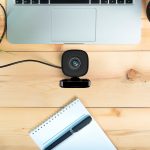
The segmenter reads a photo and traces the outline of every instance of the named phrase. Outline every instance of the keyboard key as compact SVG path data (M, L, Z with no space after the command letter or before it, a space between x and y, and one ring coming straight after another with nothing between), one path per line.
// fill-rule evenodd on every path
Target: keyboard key
M22 0L16 0L16 4L22 4Z
M32 0L32 4L38 4L39 1L37 0Z
M91 0L91 3L94 4L98 4L99 2L99 0Z
M132 4L133 2L133 0L126 0L127 5L128 4Z
M119 4L123 4L124 2L124 0L117 0L118 5Z
M24 0L24 4L30 4L30 0Z
M48 4L49 2L49 0L40 0L40 4Z
M116 2L116 0L109 0L110 5L111 4L115 4Z
M101 4L108 4L108 0L101 0Z

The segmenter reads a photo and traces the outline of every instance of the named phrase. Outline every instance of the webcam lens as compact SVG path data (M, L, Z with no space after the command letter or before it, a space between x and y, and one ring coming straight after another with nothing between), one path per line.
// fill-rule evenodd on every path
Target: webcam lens
M69 62L69 64L70 68L74 70L79 68L81 66L81 62L79 58L75 57L73 58L71 58Z

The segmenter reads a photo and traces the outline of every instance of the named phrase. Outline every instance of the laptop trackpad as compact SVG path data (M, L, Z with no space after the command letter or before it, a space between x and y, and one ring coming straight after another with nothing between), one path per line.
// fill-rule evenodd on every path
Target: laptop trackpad
M64 8L54 8L56 9L52 9L52 41L55 42L71 43L72 42L80 43L85 42L93 42L95 41L96 23L96 10L94 9L86 9Z

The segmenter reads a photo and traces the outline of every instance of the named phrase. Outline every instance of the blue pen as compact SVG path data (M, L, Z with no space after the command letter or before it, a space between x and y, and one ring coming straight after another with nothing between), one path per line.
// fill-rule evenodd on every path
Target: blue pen
M63 135L58 138L44 149L45 150L51 150L52 149L65 140L69 137L76 132L80 131L80 130L89 124L92 120L91 116L87 115L83 117L78 121L73 124L72 127L69 128Z

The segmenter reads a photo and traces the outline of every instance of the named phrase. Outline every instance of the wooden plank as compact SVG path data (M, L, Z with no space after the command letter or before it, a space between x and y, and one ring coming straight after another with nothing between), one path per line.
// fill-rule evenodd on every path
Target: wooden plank
M150 24L146 18L145 11L145 1L143 0L143 4L142 21L143 26L142 31L142 36L141 41L139 44L135 45L83 45L77 44L73 45L69 44L67 45L59 45L41 44L38 45L32 44L27 45L23 44L11 44L5 39L0 46L0 50L1 49L8 51L63 51L69 49L74 49L72 48L78 49L82 49L88 51L129 51L133 50L131 51L139 50L137 51L149 50L150 48ZM3 20L2 13L0 13L0 32L1 34L2 30L4 24ZM5 2L5 0L2 0L3 5Z
M128 109L112 108L108 109L96 108L91 108L87 110L89 110L92 114L98 123L104 130L113 143L117 146L118 150L150 150L150 118L149 120L150 113L150 109ZM34 150L38 149L35 144L28 135L28 132L34 127L41 121L47 118L59 109L49 108L34 108L36 109L30 108L1 108L0 111L1 116L0 117L0 149L7 150L21 150L19 149L26 150Z
M50 68L41 64L33 63L26 63L13 66L6 68L0 70L0 107L59 107L66 103L67 100L71 100L72 98L77 97L81 98L84 102L86 106L91 107L150 107L150 99L149 101L150 93L150 52L100 52L89 52L90 64L89 73L85 76L90 79L91 79L92 83L91 87L87 89L63 89L59 87L59 80L66 78L59 69ZM42 60L56 64L60 64L61 52L15 52L13 53L1 53L0 58L0 64L5 64L12 61L20 60L29 58Z

